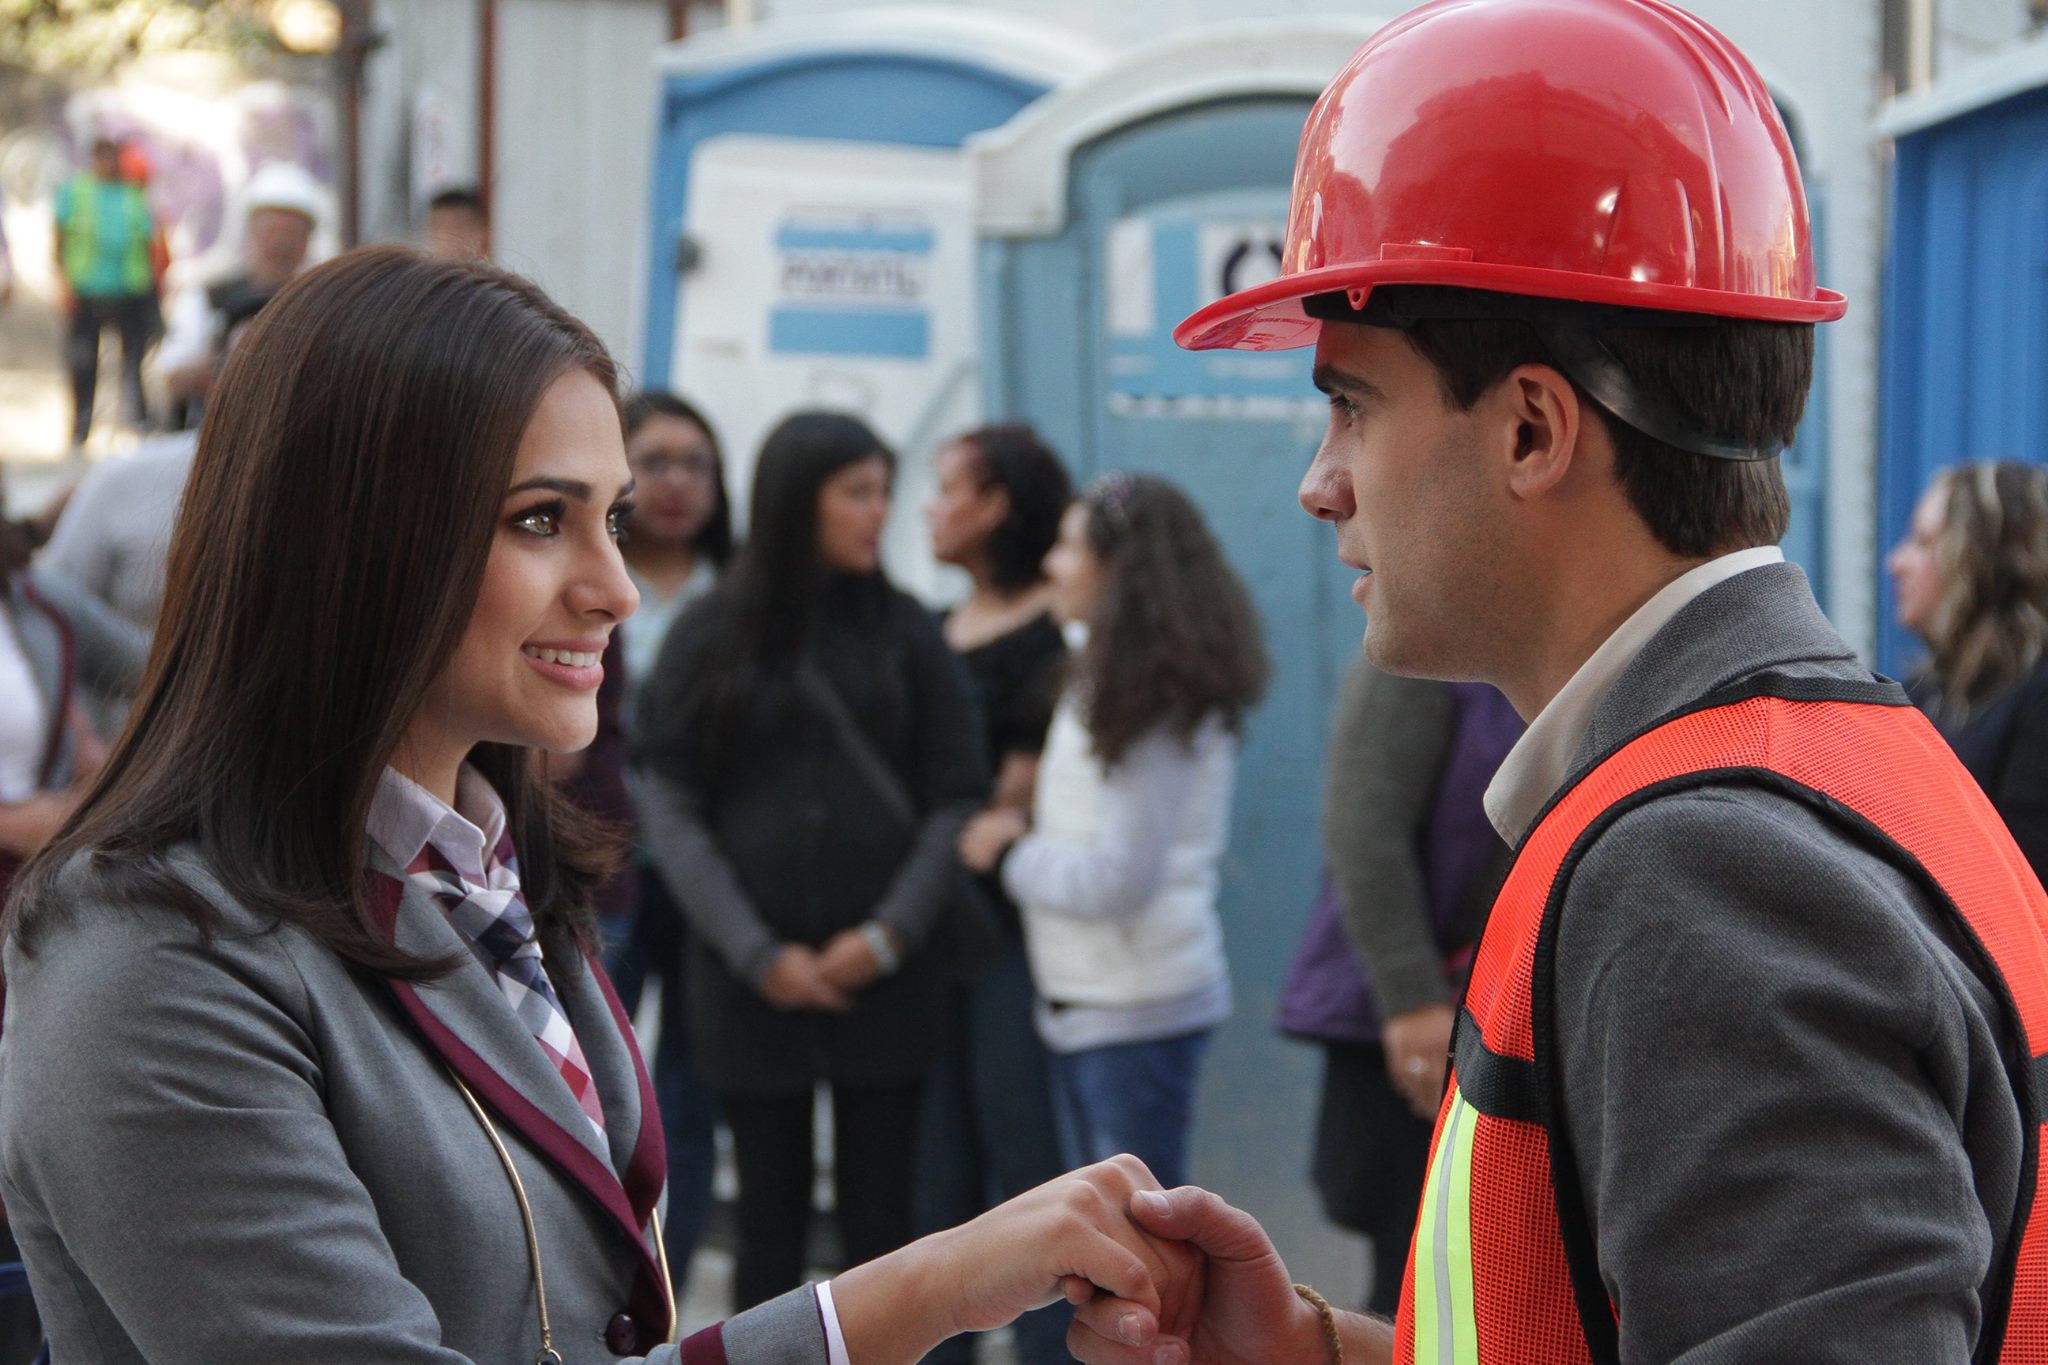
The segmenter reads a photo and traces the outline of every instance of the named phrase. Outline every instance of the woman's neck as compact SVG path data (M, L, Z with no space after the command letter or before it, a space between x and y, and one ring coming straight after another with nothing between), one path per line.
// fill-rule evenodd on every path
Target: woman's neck
M697 568L698 554L693 546L686 544L645 544L628 541L625 557L631 570L663 595L672 594L688 581Z
M968 597L946 617L945 631L948 641L956 650L972 649L1007 634L1043 614L1047 608L1050 591L1048 583L1040 582L1017 588L1001 587L978 574Z

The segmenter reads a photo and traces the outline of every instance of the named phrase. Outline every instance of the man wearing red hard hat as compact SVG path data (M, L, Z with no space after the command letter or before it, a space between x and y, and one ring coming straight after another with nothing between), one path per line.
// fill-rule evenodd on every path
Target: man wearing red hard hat
M1789 511L1777 456L1794 435L1811 378L1814 324L1841 316L1843 298L1816 286L1805 197L1787 134L1757 73L1721 34L1661 0L1437 0L1387 25L1340 72L1312 111L1299 148L1283 277L1202 309L1176 335L1189 348L1316 346L1316 384L1331 398L1330 428L1299 490L1304 508L1332 524L1368 620L1366 655L1390 672L1495 683L1531 724L1487 793L1488 815L1515 849L1452 1033L1431 1162L1395 1323L1338 1312L1294 1285L1257 1224L1199 1189L1133 1196L1134 1221L1201 1254L1203 1270L1169 1292L1161 1325L1110 1298L1083 1307L1073 1344L1090 1363L1407 1362L2048 1361L2048 1210L2036 1217L2048 1054L2048 899L1979 790L1896 685L1863 669L1777 548Z

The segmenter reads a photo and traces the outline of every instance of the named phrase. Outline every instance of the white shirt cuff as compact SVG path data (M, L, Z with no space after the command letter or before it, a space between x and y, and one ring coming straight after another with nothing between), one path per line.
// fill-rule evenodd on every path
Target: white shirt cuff
M815 1288L818 1307L825 1333L829 1365L852 1365L828 1281L816 1283Z

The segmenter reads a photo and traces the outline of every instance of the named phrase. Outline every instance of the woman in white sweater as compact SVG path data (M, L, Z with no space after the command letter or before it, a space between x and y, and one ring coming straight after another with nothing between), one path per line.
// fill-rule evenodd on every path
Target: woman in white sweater
M1211 1030L1230 1013L1229 977L1216 906L1218 865L1227 841L1240 724L1263 689L1268 670L1250 597L1193 505L1178 489L1157 477L1116 475L1099 480L1069 507L1046 565L1054 612L1068 633L1074 663L1047 740L1032 815L993 809L975 818L961 837L962 860L975 871L996 868L1021 911L1038 996L1037 1025L1053 1054L1056 1101L1068 1162L1078 1164L1121 1152L1135 1153L1169 1186L1184 1182L1194 1082Z

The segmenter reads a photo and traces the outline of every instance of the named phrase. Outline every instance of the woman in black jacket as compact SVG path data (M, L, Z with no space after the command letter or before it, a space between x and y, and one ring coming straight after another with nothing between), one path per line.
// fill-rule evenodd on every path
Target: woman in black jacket
M701 1070L720 1095L738 1165L736 1303L751 1306L800 1283L810 1206L814 1086L832 1087L838 1220L848 1264L908 1242L911 1157L920 1093L942 1021L943 971L921 947L953 902L955 834L988 785L983 758L958 668L930 616L882 575L879 550L890 499L893 458L863 422L839 414L797 413L767 437L755 472L748 544L720 586L673 627L640 702L644 840L693 930L690 970L692 1031Z
M2048 878L2048 468L2014 461L1981 461L1941 471L1922 495L1907 534L1888 556L1900 624L1923 637L1929 652L1910 689L1989 797L2038 876Z

